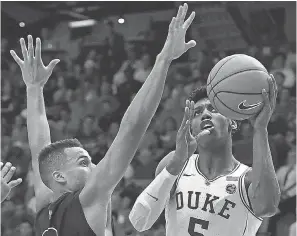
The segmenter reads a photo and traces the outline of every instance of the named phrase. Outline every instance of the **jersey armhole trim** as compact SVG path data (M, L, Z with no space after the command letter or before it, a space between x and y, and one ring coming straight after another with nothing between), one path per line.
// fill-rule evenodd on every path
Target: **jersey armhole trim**
M253 212L250 200L248 196L248 192L245 186L244 179L247 173L251 168L247 168L247 170L240 176L239 181L239 193L241 200L243 204L249 211L252 215L258 219L258 220L263 221L263 219L255 215L255 213Z
M187 159L180 173L175 181L175 182L170 192L170 198L172 198L177 188L178 183L188 163L190 158L191 158L191 157Z

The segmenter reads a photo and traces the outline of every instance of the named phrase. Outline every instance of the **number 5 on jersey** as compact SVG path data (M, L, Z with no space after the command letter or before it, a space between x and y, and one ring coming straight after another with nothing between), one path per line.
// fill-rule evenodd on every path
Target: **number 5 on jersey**
M205 236L201 233L195 232L195 227L198 223L201 227L201 228L207 230L209 225L209 221L207 221L199 219L192 217L190 217L189 225L188 229L188 233L192 236Z

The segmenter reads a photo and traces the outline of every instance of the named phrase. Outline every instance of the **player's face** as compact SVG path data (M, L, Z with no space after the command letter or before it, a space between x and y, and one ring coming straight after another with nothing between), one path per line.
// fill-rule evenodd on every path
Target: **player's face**
M86 182L95 166L91 161L91 159L87 151L82 148L78 147L73 147L71 148L66 148L64 151L66 155L67 159L67 162L63 168L63 174L66 181L67 188L73 191L79 190L83 188L85 186Z
M210 136L209 134L208 139L209 141L213 141L214 139L218 141L220 140L222 141L229 137L230 134L229 129L230 124L230 120L216 111L216 110L211 104L210 102L207 98L199 100L194 107L195 111L195 115L193 120L192 123L192 132L194 136L198 135L203 129L210 129L211 131Z

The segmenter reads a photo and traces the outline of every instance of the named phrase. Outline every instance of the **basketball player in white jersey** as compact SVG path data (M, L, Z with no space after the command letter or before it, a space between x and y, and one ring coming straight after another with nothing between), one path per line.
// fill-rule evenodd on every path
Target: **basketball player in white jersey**
M268 140L267 126L275 106L277 91L275 80L272 76L269 80L270 88L270 95L263 90L264 105L260 113L250 120L254 128L253 137L253 167L250 168L236 160L232 154L232 130L236 128L237 124L219 113L214 109L208 99L205 87L195 90L187 102L184 118L176 138L176 150L168 154L159 164L156 171L156 177L137 199L129 216L134 227L139 231L144 231L150 228L158 218L165 207L166 227L166 236L254 236L261 224L263 217L270 217L276 213L280 197L280 192L271 156ZM199 154L194 154L196 147Z

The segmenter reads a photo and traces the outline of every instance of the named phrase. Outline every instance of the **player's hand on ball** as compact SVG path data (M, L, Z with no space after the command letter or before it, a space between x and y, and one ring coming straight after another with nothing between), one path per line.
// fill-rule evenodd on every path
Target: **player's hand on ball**
M21 48L23 56L23 61L18 57L14 50L11 50L10 52L12 56L21 69L23 79L27 87L34 86L38 86L43 87L52 73L53 69L60 60L59 59L55 59L50 62L48 66L44 66L41 56L41 40L37 37L36 42L35 52L34 54L33 39L31 35L28 36L28 50L27 50L24 38L20 39Z
M266 129L268 125L270 119L274 111L276 103L277 93L277 85L273 75L270 75L269 80L268 78L269 84L269 93L263 89L262 93L263 99L264 104L260 112L255 116L250 119L250 121L254 129Z
M8 161L3 168L3 164L2 162L0 163L1 167L1 203L7 197L12 188L17 186L18 185L22 182L22 179L19 178L19 179L11 181L11 179L15 172L16 168L13 166Z
M186 44L185 39L186 33L193 20L195 16L195 12L192 12L188 19L185 22L186 13L187 15L188 6L186 3L182 6L180 6L176 17L173 17L169 27L168 35L164 46L161 53L163 55L170 61L178 58L184 53L188 50L196 45L196 41L192 40L187 43Z
M178 156L184 159L186 159L194 153L197 147L197 143L195 138L192 135L190 129L191 123L194 116L194 102L189 102L191 101L187 100L183 119L182 123L178 131L176 141L176 153L178 153Z

